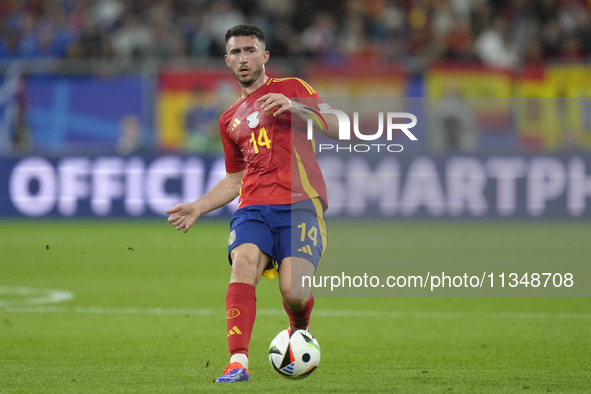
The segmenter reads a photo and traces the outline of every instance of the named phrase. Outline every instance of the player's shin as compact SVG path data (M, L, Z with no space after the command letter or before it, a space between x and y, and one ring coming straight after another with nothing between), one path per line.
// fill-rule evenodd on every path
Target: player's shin
M248 349L256 313L256 296L255 289L252 285L244 283L234 282L229 285L226 298L227 314L227 323L229 351L233 355L241 353L248 357ZM244 365L245 369L249 366Z
M314 298L312 292L310 292L309 300L300 310L292 311L284 302L283 305L285 310L288 315L290 322L290 327L293 329L305 329L309 326L309 322L313 307L314 307Z

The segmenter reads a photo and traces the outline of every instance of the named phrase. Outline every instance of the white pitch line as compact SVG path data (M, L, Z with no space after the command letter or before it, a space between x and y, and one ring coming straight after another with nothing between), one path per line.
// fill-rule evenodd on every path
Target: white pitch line
M516 319L540 319L591 320L591 313L551 313L529 312L499 312L485 313L420 311L399 311L333 310L315 310L312 314L316 317L377 317L400 318L424 318L428 319L439 318L459 319L468 318ZM56 306L0 306L0 312L11 313L47 313L80 314L121 315L163 315L224 316L225 311L220 309L162 308L109 307L78 307ZM258 309L256 314L266 316L283 316L286 312L282 309Z
M0 300L0 307L7 307L17 305L34 305L63 302L74 299L74 295L71 291L53 289L37 288L17 286L0 286L0 294L13 295L19 296L20 297L10 300Z

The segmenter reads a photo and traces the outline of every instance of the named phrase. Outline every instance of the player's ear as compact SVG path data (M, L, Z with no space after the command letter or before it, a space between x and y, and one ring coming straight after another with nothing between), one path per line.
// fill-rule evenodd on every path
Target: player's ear
M230 67L229 60L227 55L224 55L224 58L226 63L228 67Z
M267 63L270 57L270 55L269 51L265 51L264 53L263 64Z

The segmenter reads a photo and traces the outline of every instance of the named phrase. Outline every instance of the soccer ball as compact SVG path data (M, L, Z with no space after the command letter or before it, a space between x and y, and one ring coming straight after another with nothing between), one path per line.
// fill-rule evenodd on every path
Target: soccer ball
M280 332L272 341L269 348L269 361L276 372L283 377L291 379L301 379L310 375L318 366L320 359L320 348L318 342L308 331L302 330L297 330L287 329Z

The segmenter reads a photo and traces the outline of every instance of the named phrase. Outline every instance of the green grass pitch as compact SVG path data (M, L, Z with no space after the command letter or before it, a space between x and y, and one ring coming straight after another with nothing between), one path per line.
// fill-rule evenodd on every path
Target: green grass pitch
M225 251L228 235L228 221L203 220L187 234L178 233L163 219L159 221L3 221L0 225L0 296L0 380L0 393L140 393L293 392L520 393L539 392L576 393L591 392L591 304L588 299L550 299L318 298L310 327L322 347L322 359L318 370L307 379L289 382L272 371L266 353L271 339L289 324L282 310L277 281L262 280L257 290L258 310L250 352L251 382L229 385L212 384L228 362L225 315L225 295L230 273ZM540 253L540 258L591 261L588 225L584 223L406 222L392 226L405 232L405 239L391 240L402 262L418 250L422 258L457 259L468 253L496 254L507 259L516 259L533 254L532 243L517 244L508 234L522 233L544 245L560 245L560 253ZM66 290L75 298L57 303L24 305L26 297L14 293L15 287ZM339 248L339 228L352 225L338 221L329 225L330 239L327 254ZM361 244L373 237L372 223L358 224ZM474 238L470 248L452 247L455 239Z

